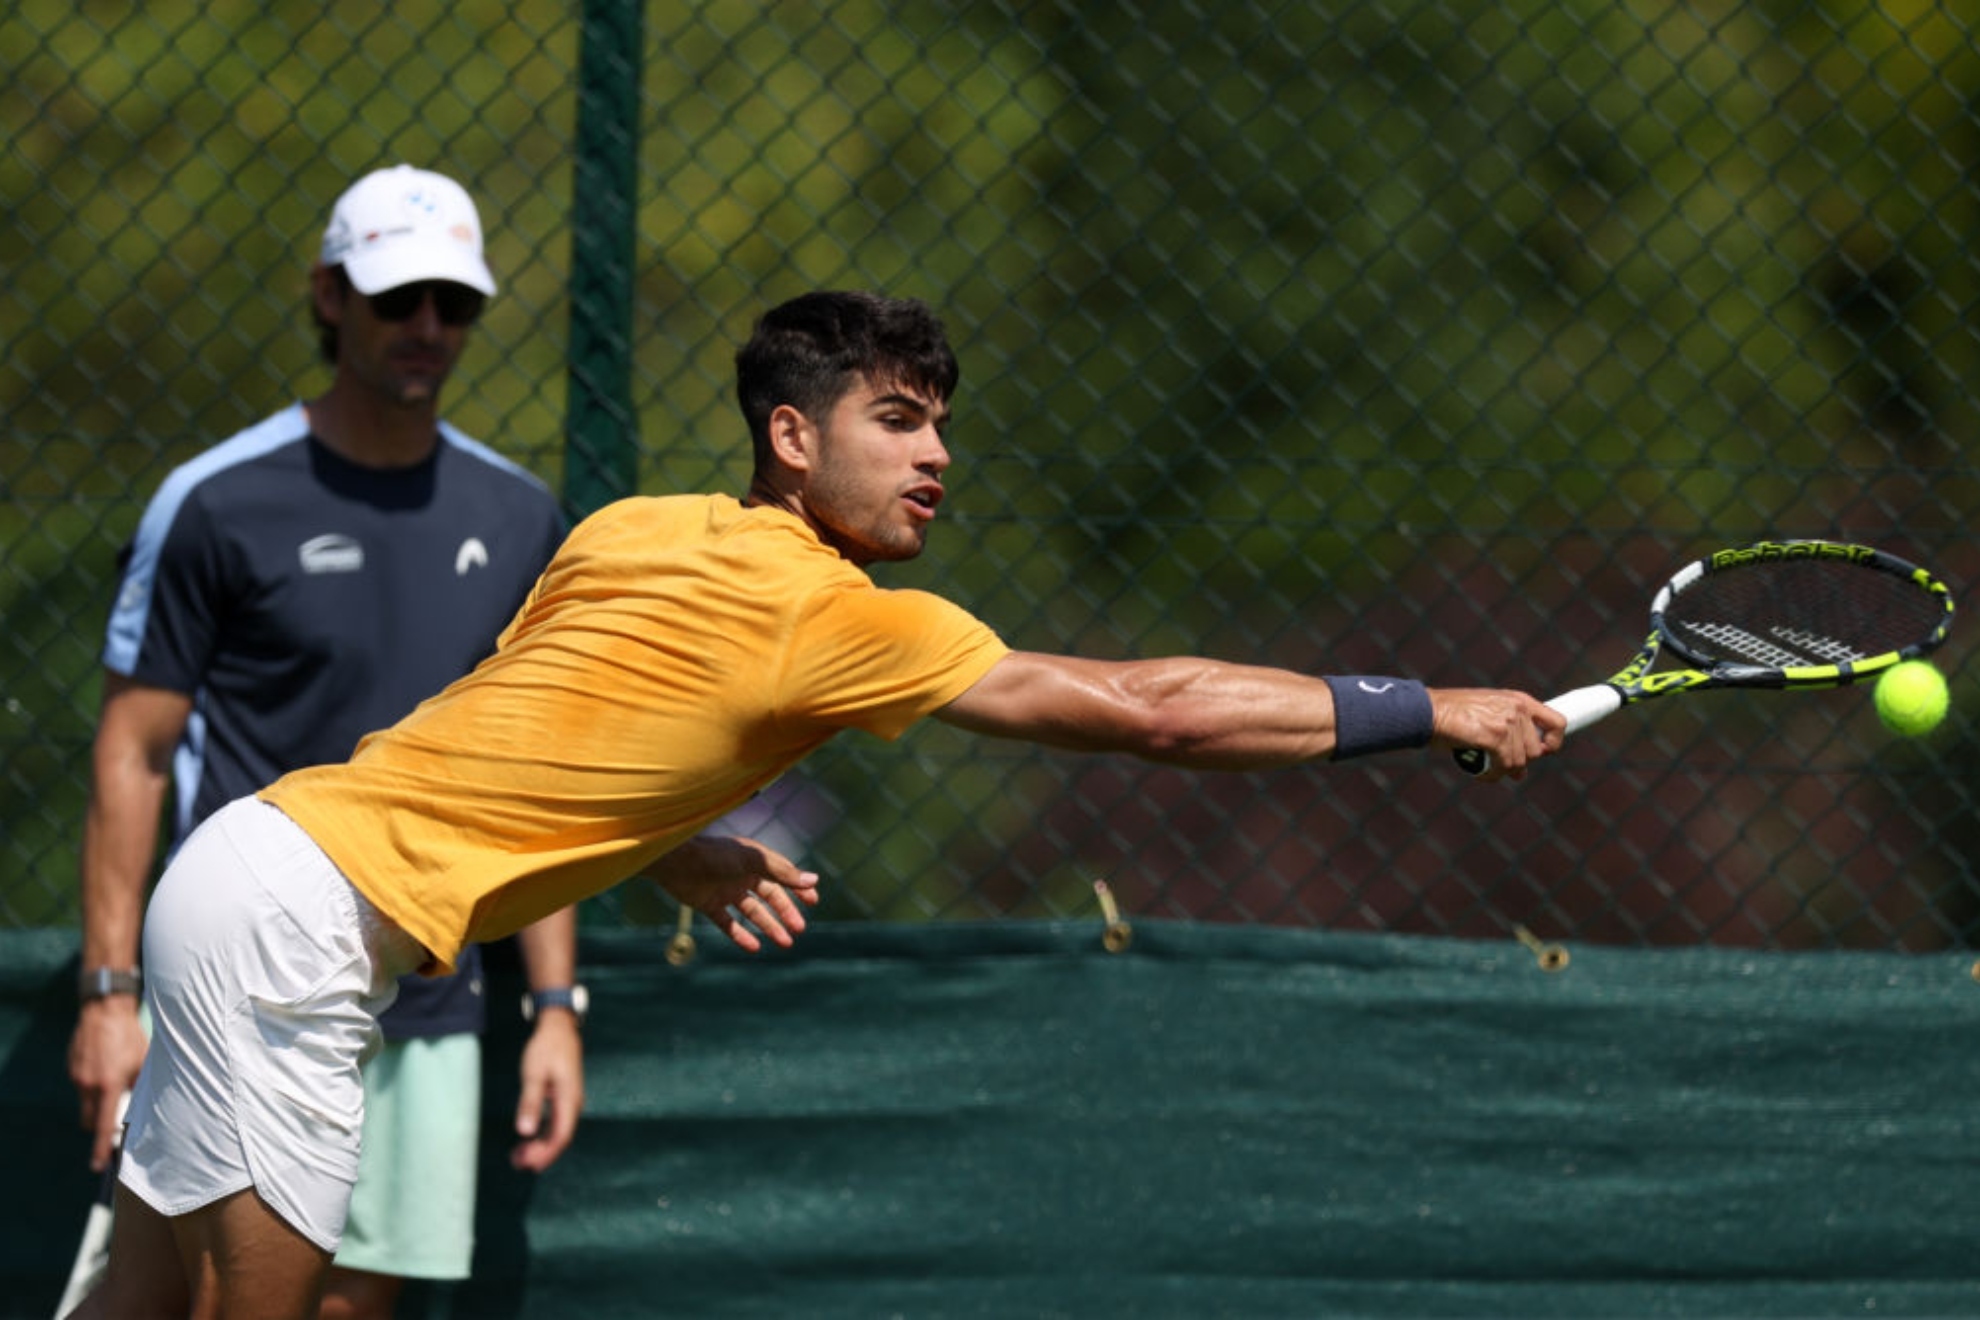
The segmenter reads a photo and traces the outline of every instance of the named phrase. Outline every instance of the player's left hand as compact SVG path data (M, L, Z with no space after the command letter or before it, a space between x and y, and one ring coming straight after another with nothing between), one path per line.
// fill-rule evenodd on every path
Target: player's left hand
M801 905L814 906L819 902L818 874L804 870L782 854L752 839L704 836L694 838L654 862L645 873L677 901L708 918L733 944L751 953L761 950L763 938L788 949L807 925Z

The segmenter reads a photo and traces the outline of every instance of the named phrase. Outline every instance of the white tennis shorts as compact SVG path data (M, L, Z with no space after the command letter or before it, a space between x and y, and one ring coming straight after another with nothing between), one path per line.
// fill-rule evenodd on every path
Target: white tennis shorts
M154 1032L129 1112L120 1180L149 1206L168 1216L184 1214L251 1186L288 1224L327 1252L338 1247L358 1166L363 1107L360 1065L378 1042L376 1018L396 995L396 975L418 966L424 951L359 895L311 839L275 807L245 797L216 812L183 844L154 891L144 925L144 970Z

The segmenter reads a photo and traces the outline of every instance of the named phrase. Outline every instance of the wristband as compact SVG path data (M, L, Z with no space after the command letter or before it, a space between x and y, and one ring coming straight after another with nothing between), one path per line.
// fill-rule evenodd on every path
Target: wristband
M78 978L78 995L81 1002L89 1002L117 995L141 996L142 987L142 973L136 969L117 969L105 966L82 969Z
M1335 706L1335 746L1331 759L1337 761L1368 754L1428 745L1434 732L1433 708L1427 689L1415 680L1373 675L1322 676L1332 692Z

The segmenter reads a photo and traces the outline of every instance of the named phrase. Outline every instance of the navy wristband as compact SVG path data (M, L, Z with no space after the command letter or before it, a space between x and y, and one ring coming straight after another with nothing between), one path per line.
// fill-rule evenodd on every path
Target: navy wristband
M1430 741L1434 730L1432 702L1421 682L1384 675L1322 676L1334 696L1336 744L1331 759L1337 761L1373 753L1426 746Z

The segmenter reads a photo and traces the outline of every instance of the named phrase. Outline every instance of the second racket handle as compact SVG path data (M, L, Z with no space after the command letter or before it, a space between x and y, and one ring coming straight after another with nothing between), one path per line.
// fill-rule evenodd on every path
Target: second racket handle
M1567 733L1572 734L1615 712L1623 704L1621 694L1608 684L1598 684L1573 690L1550 699L1546 704L1567 718ZM1452 754L1462 770L1474 776L1481 775L1490 770L1494 763L1489 752L1474 748L1458 748Z

